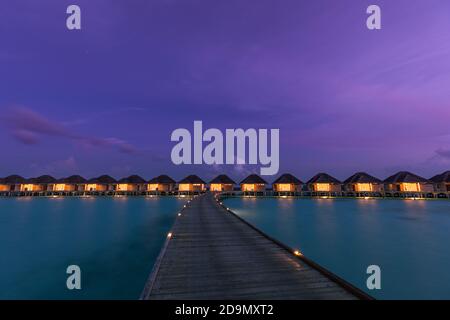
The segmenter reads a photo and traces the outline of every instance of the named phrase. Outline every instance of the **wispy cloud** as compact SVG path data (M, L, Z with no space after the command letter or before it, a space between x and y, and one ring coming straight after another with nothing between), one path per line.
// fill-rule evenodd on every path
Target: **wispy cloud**
M38 144L44 136L69 140L87 147L93 147L114 148L122 153L133 154L137 153L139 149L122 139L114 137L108 137L106 138L80 135L67 128L65 124L61 122L51 120L29 108L23 107L15 107L8 110L6 114L2 119L5 124L14 138L21 143L28 145Z

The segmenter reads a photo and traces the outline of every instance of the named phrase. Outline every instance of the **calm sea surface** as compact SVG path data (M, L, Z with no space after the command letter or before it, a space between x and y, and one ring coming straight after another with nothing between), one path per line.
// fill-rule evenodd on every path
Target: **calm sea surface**
M339 199L317 199L234 198L225 200L226 205L233 209L236 213L268 234L292 247L300 249L305 255L378 299L450 299L450 201L374 200ZM378 265L381 269L381 290L369 291L366 287L366 270L369 265Z
M168 232L174 221L177 212L186 200L176 198L164 198L125 197L121 198L0 198L0 299L138 299L140 294ZM73 264L78 265L81 269L81 282L82 290L69 291L66 287L66 267Z

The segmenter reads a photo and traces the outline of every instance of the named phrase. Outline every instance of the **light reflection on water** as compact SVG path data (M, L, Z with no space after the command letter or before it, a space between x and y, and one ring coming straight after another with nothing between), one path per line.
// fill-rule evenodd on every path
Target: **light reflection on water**
M225 200L226 205L245 219L270 235L291 246L299 249L307 256L360 288L365 289L367 265L378 264L382 271L382 291L366 291L377 298L386 299L431 299L450 299L450 252L447 247L450 242L450 201L391 200L371 199L286 199L266 198L254 199L233 198Z

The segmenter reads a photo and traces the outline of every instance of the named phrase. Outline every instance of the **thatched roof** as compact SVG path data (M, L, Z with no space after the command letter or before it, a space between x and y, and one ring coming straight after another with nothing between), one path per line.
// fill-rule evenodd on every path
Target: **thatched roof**
M230 184L234 185L236 184L235 181L234 181L226 175L222 174L223 175L219 175L210 181L210 184Z
M333 177L326 173L319 173L313 177L307 182L308 184L317 183L324 183L337 184L341 184L341 182L337 179Z
M250 175L240 182L240 184L267 184L267 182L259 176L255 174L252 174Z
M102 176L88 180L88 183L99 184L113 184L118 182L115 179L108 175L102 175Z
M10 176L3 178L3 183L6 184L10 185L17 184L25 183L26 181L26 179L18 175L10 175Z
M146 182L143 178L137 175L131 175L131 176L124 178L123 178L118 181L119 183L128 184L145 184Z
M149 181L150 184L174 184L177 182L171 178L167 175L160 175L160 176L153 178L150 180Z
M303 182L294 176L290 174L282 174L279 178L274 181L273 184L288 184L301 185Z
M81 176L79 175L73 175L71 176L66 178L62 178L58 180L58 183L73 184L83 184L87 183L87 180Z
M414 174L406 171L402 171L395 174L391 176L384 180L384 183L392 184L397 183L430 183L430 181L424 178Z
M196 175L190 175L178 182L181 184L206 184L203 180Z
M43 175L36 178L32 178L27 181L28 183L33 184L52 184L57 182L57 181L54 177L47 175Z
M348 184L365 183L370 183L379 184L383 182L379 179L368 174L364 172L359 172L357 173L356 173L344 181L344 184Z
M443 173L435 176L429 180L435 183L450 183L450 171L447 171Z

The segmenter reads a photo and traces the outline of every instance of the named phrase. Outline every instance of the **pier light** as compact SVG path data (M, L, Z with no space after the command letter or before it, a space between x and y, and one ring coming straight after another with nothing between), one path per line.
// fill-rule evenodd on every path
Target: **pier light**
M172 236L172 233L170 231L167 236L169 238L173 237Z
M303 255L299 250L295 250L294 253L294 255L299 256L303 256Z

